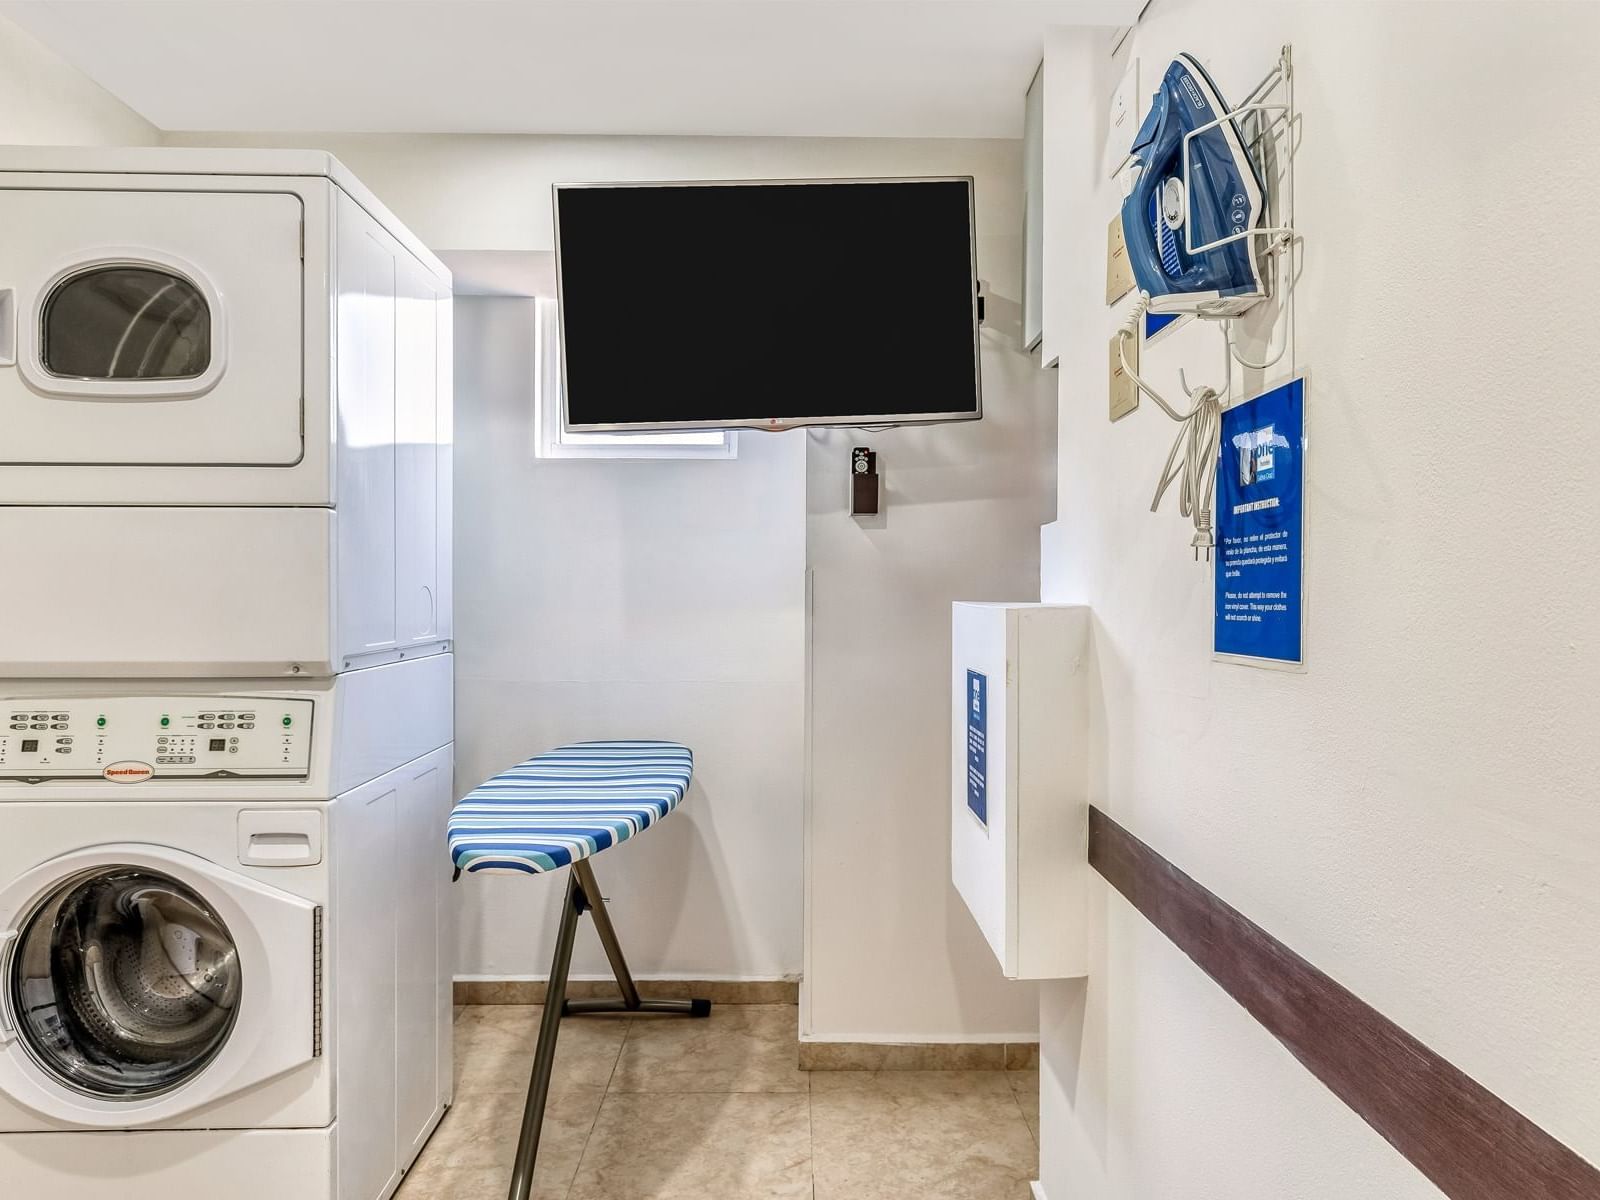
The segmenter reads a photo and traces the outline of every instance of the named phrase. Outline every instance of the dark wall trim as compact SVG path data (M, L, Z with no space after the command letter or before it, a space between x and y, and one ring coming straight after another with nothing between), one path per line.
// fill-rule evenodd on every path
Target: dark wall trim
M1097 809L1090 808L1089 854L1091 865L1140 912L1289 1049L1300 1062L1453 1200L1597 1200L1600 1196L1599 1170L1188 876Z

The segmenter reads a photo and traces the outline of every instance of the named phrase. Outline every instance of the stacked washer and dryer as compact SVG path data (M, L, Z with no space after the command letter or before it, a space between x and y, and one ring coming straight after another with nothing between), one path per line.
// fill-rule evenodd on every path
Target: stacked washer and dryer
M451 286L449 271L337 162L321 152L153 150L9 150L0 155L0 701L0 1195L153 1200L203 1195L239 1200L378 1200L392 1192L449 1103L452 1082L444 824L450 808L453 741L450 548Z

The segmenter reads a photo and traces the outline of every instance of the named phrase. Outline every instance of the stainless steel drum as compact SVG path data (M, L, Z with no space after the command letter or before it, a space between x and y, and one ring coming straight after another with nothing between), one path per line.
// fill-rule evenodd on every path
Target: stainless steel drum
M222 919L194 890L173 878L146 868L110 866L78 874L60 884L35 908L20 934L8 986L23 1042L40 1066L71 1088L95 1097L132 1100L168 1092L200 1073L225 1045L237 1017L241 984L237 949Z

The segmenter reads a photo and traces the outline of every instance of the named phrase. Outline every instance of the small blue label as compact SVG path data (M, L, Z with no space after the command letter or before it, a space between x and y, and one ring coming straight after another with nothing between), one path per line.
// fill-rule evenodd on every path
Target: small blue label
M1218 553L1215 569L1214 649L1218 653L1296 664L1302 662L1303 538L1304 380L1296 380L1223 412L1216 504Z
M1160 314L1146 313L1144 319L1144 336L1146 340L1151 340L1171 326L1180 319L1180 314Z
M968 669L967 674L967 807L987 826L987 721L986 675Z

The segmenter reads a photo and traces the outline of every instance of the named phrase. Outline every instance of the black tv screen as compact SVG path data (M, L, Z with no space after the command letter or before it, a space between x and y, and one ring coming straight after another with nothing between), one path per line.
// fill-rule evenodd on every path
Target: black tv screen
M981 416L971 178L562 185L554 189L566 428L577 431L883 424L973 419Z

